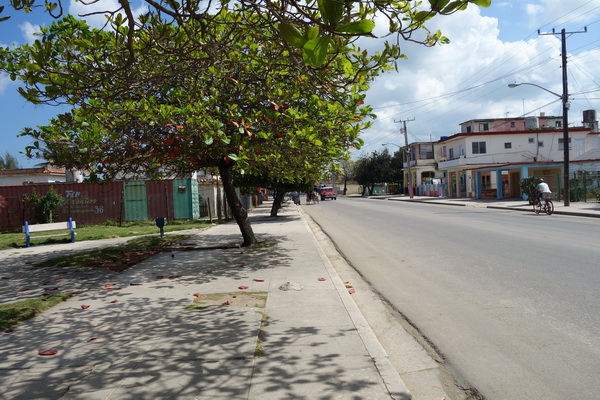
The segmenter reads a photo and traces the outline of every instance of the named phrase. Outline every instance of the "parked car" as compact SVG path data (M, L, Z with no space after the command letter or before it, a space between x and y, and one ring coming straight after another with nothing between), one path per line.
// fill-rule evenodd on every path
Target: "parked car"
M336 200L336 194L333 188L334 187L322 187L320 190L320 192L321 200L325 200L330 199Z

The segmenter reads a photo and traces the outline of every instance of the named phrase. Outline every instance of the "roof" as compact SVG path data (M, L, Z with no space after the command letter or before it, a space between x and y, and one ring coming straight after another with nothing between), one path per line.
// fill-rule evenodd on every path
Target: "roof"
M600 148L594 148L596 149L592 149L573 159L571 160L574 161L583 161L600 160Z
M63 175L67 172L63 169L51 169L43 167L38 168L32 168L16 169L0 170L0 176L27 176L45 174L59 175Z
M540 133L552 133L563 132L563 129L537 129L517 131L494 131L472 132L465 132L459 133L449 136L439 140L438 143L444 142L460 137L482 136L501 135L520 135ZM596 134L596 132L591 132L590 128L580 127L574 128L569 128L569 132L585 132L587 131L591 134Z

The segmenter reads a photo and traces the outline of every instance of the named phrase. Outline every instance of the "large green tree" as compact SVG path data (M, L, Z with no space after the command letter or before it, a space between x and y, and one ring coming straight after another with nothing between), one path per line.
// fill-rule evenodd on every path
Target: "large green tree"
M343 37L352 39L364 36L372 36L375 25L375 17L385 25L388 33L397 37L386 45L385 52L394 57L402 56L399 44L401 40L417 42L430 46L447 40L440 31L430 32L426 27L425 23L436 15L448 15L465 8L470 4L486 7L491 4L491 0L429 0L428 2L395 0L363 0L351 2L344 0L310 0L299 2L295 0L245 0L212 2L208 0L142 0L150 13L160 16L164 20L178 26L184 26L191 21L199 21L204 24L209 24L219 12L224 10L251 11L264 17L259 20L253 19L239 19L238 24L263 26L267 24L277 28L285 39L308 64L317 66L326 64L327 52L342 50L334 42L334 38ZM86 0L83 4L89 6L90 12L108 14L115 19L120 18L126 21L128 29L116 33L127 37L126 41L131 51L131 56L135 58L134 32L138 29L144 29L144 19L135 15L131 4L138 5L131 0L119 0L116 6L98 10L104 4L99 0ZM66 0L9 0L13 9L31 12L37 8L43 9L55 18L63 17ZM0 6L0 21L8 19L10 15L4 6Z
M355 179L359 184L363 186L363 195L368 192L369 196L373 194L375 184L379 183L400 182L402 174L402 152L398 151L391 155L386 148L382 151L374 151L367 155L361 157L355 162L354 175Z
M133 32L132 48L127 45L126 36L113 33L129 30L122 19L114 21L114 31L93 30L81 21L69 16L44 29L39 41L13 50L0 50L0 67L25 83L20 93L32 103L71 104L74 110L54 118L50 125L26 130L24 134L34 138L36 142L28 150L30 156L42 158L69 168L83 168L104 179L120 176L157 178L167 175L188 173L201 168L218 168L227 198L243 236L245 246L256 242L247 215L235 193L232 173L255 173L269 169L269 174L283 181L299 181L307 170L319 170L353 146L360 146L359 132L368 124L362 121L369 115L369 108L362 105L365 91L376 71L370 67L380 62L348 46L347 39L339 38L339 45L347 48L346 53L332 58L325 67L314 69L297 60L284 44L273 38L277 33L266 27L261 29L251 24L238 24L239 20L248 21L265 18L261 15L222 12L208 24L192 21L183 26L175 26L154 15L145 20L145 28ZM136 56L132 64L130 54L132 50Z

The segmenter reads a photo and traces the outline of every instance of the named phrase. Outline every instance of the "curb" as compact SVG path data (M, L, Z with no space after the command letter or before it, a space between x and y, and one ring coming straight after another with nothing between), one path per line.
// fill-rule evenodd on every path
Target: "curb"
M368 353L375 365L392 399L397 395L408 395L410 399L410 393L398 372L391 362L388 355L351 296L337 272L318 241L312 228L309 223L309 219L312 220L299 206L298 208L307 229L310 232L320 257L323 262L330 277L334 280L336 289Z

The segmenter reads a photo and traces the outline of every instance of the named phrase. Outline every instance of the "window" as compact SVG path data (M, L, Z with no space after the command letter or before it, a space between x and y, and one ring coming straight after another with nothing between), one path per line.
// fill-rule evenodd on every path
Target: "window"
M544 142L542 141L538 141L538 147L544 147Z
M485 154L486 152L486 142L473 142L472 145L472 150L473 154Z
M511 123L510 121L510 126L511 128L515 128L516 124L513 120Z
M451 160L455 158L454 155L454 150L455 149L451 148L449 150L449 159L451 159Z
M528 141L530 143L534 143L535 142L534 138L529 138Z
M563 150L564 152L564 140L563 138L559 138L558 141L558 150ZM568 141L569 143L569 150L573 149L572 148L571 142L571 138L570 137Z
M487 123L479 123L479 131L488 131L489 129L489 124Z
M555 120L555 127L558 128L562 127L562 121L557 120L556 122Z
M505 150L506 149L511 149L512 147L512 143L508 142L506 143L504 143Z
M428 144L423 144L419 145L419 159L424 159L422 160L428 159L432 159L434 158L433 145L432 143Z
M468 127L467 125L466 131L467 133L471 133L472 131L472 129L470 125Z

